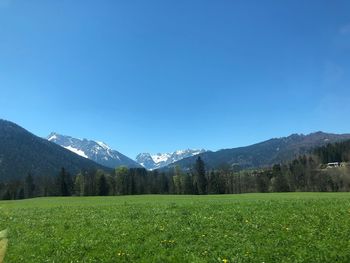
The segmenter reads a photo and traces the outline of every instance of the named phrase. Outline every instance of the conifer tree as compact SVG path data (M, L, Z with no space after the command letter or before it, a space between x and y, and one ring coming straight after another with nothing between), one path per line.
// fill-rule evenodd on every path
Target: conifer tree
M25 177L24 188L24 198L29 198L33 197L35 187L33 178L29 172L26 178Z
M196 161L195 166L195 171L194 182L196 189L197 187L196 192L201 195L202 194L207 194L207 182L205 169L205 165L200 156L199 156Z
M109 188L106 178L104 174L103 174L99 177L98 186L98 192L99 190L98 195L101 196L107 196L109 192Z

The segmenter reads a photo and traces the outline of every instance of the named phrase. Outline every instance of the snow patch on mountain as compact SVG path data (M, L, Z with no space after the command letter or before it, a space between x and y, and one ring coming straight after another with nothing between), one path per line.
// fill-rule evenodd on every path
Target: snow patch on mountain
M50 138L47 139L50 141L57 139L57 137L54 133Z
M106 143L98 141L94 141L103 148L108 150L112 150L111 149Z
M88 157L85 153L84 151L78 149L71 146L62 146L65 148L85 158L89 158Z
M158 164L158 163L165 162L171 157L171 154L167 153L159 153L155 155L151 155L152 158L154 162Z

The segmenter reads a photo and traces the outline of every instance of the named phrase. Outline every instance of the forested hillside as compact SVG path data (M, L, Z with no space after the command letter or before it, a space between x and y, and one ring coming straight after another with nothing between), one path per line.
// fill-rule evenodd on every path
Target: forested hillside
M350 140L332 144L325 145L327 146L317 148L314 152L315 155L319 157L321 162L323 163L336 162L349 162L350 160Z
M212 169L218 169L223 166L231 166L238 165L243 168L260 168L272 166L274 164L292 160L303 154L307 154L315 148L331 143L333 143L350 139L350 134L335 134L320 132L317 132L306 135L300 134L294 134L287 137L277 138L271 139L263 142L248 146L230 149L225 149L214 152L206 152L199 155L206 164L207 168ZM194 164L197 157L192 157L186 158L167 166L171 169L179 165L183 170L190 169Z

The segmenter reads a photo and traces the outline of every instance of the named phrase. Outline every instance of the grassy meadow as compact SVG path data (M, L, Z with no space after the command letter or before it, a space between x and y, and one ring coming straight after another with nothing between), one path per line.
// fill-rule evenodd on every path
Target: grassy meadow
M283 194L256 194L201 196L170 196L160 195L105 197L76 197L40 198L16 201L0 201L0 230L8 230L8 247L4 262L176 262L338 262L350 262L350 193L285 193Z

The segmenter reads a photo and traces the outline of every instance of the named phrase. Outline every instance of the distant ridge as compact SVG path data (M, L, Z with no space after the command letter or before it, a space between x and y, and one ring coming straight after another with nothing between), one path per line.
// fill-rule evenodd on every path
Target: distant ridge
M275 138L255 144L249 146L229 149L224 149L214 152L206 152L198 155L204 160L208 169L215 169L224 166L232 167L234 165L238 165L243 168L253 168L264 167L279 163L288 161L301 154L309 153L314 148L330 143L332 143L350 139L350 134L335 134L318 131L307 135L299 134L293 134L287 137ZM165 167L165 169L170 169L176 166L179 166L184 169L190 169L195 162L198 156L194 156L173 163Z
M36 136L16 124L12 122L0 119L0 181L3 181L17 179L23 179L29 173L35 176L53 176L57 175L63 166L70 173L75 174L84 169L103 169L108 171L109 169L90 160L82 157L72 152L42 138Z

